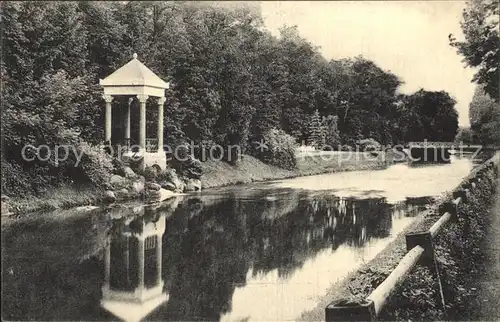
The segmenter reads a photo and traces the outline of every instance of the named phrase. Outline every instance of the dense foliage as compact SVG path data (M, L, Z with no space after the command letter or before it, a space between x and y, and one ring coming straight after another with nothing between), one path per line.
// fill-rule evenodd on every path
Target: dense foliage
M286 169L295 169L297 160L295 156L297 145L293 136L289 135L282 130L271 129L262 135L262 145L256 147L256 154L260 159L269 164L277 166Z
M469 0L466 8L463 13L463 19L461 23L462 30L465 36L465 41L458 41L450 34L450 41L451 45L457 48L458 52L463 56L466 63L471 66L479 68L474 77L473 81L484 87L484 91L493 99L499 102L500 72L498 65L500 61L499 12L499 4L497 0Z
M471 128L467 127L468 128L464 127L460 128L455 138L455 140L454 142L458 144L473 144L474 142L474 136L472 131Z
M272 131L280 131L294 137L297 143L315 141L330 144L354 144L358 139L371 138L384 145L414 140L452 140L456 131L456 112L453 107L454 101L445 93L438 94L422 90L411 96L399 95L398 88L401 83L397 76L380 68L373 62L361 57L327 61L317 48L301 37L295 27L282 28L280 37L274 36L264 28L260 14L253 3L237 8L217 8L209 3L177 2L83 2L6 2L2 4L3 40L2 85L3 113L3 161L36 173L58 172L45 163L25 162L21 157L21 150L26 144L51 146L65 144L78 145L82 142L102 143L104 104L98 82L131 59L134 51L145 65L171 84L165 105L165 143L175 147L190 141L210 147L216 144L223 146L238 145L240 152L254 154L251 143L261 140ZM149 130L154 129L154 117L148 116ZM225 155L225 159L235 161L235 155ZM202 149L194 150L198 157ZM137 135L132 125L132 136Z
M401 115L399 124L400 128L399 131L401 139L406 142L411 141L423 141L426 139L429 141L435 141L452 142L458 130L458 114L455 108L456 101L447 93L443 91L435 92L420 90L413 94L402 97L399 112Z
M487 144L500 145L500 102L496 101L489 97L482 88L481 86L477 86L475 93L469 107L469 117L474 141L481 144Z
M325 143L325 133L322 122L321 117L317 109L312 115L309 121L308 128L308 145L314 147L321 148Z

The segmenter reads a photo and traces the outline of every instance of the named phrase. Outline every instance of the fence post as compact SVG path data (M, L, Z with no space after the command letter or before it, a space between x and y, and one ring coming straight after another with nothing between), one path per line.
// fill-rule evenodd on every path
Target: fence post
M375 310L375 306L373 300L364 300L361 302L355 302L339 301L330 303L325 309L325 318L326 322L333 321L374 321L376 317Z
M467 181L462 184L462 188L465 190L470 190L472 187L471 183L468 181Z
M409 251L416 246L420 246L425 250L421 258L421 264L431 264L434 258L434 254L431 234L428 230L424 232L409 233L405 235L406 241L407 251Z
M461 185L461 189L464 191L465 197L465 201L467 202L469 198L469 194L472 188L472 187L471 183L467 181Z
M443 289L439 270L436 258L435 259L431 232L426 231L422 232L410 233L406 234L406 240L407 250L411 250L414 246L421 246L424 250L421 260L421 264L427 266L435 272L443 308L446 315L446 309Z
M467 201L467 195L464 189L460 188L459 188L453 192L453 198L455 199L459 197L460 197L465 204Z
M477 177L471 177L469 181L471 185L471 188L475 188L477 185L478 181L479 181Z
M497 177L499 172L499 167L495 165L495 162L493 161L491 161L489 165L489 167L495 177Z
M453 221L457 221L458 219L458 205L452 202L453 201L448 201L439 205L438 209L438 213L441 214L443 214L447 212L451 214L452 217L451 217Z

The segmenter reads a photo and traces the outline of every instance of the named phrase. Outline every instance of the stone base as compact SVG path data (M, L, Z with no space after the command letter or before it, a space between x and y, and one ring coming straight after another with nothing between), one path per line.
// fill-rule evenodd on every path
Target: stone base
M161 292L163 284L161 287L156 287L150 291L146 291L148 296L142 299L133 298L121 295L116 298L113 297L103 291L104 297L101 301L101 307L124 321L141 321L162 304L168 301L169 297L169 294Z
M155 165L159 166L162 170L166 168L166 164L167 160L166 155L163 151L161 152L145 152L140 151L136 152L125 152L122 156L122 160L127 164L137 167L143 171L147 166L151 166Z
M166 169L166 165L167 159L165 154L162 150L162 152L148 153L147 151L144 155L144 167L149 166L158 165L162 170Z

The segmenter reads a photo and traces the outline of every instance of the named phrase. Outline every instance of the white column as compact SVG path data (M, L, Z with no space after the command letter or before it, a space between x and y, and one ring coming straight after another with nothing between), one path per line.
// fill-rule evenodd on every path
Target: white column
M141 290L144 288L144 276L145 256L145 244L144 246L145 239L141 236L142 237L138 237L138 289Z
M130 113L131 105L133 101L133 98L129 98L127 107L125 113L125 139L130 139L130 128L131 130L130 123Z
M157 235L156 255L157 265L157 281L158 285L161 281L162 269L162 235Z
M145 95L137 95L137 97L140 103L140 126L139 139L139 143L141 150L145 151L146 143L146 102L149 96Z
M112 116L112 105L111 105L113 97L110 95L103 95L106 104L105 115L105 141L111 143L111 128L112 122L111 124Z
M125 268L126 272L126 277L127 283L130 283L130 265L129 260L130 262L129 249L129 237L127 236L125 236L124 255Z
M111 239L109 236L107 239L105 253L105 272L103 289L105 290L109 290L110 284L110 274L111 248Z
M165 97L162 97L158 98L158 127L157 131L158 147L158 151L159 153L163 153L163 145L164 125L164 109Z

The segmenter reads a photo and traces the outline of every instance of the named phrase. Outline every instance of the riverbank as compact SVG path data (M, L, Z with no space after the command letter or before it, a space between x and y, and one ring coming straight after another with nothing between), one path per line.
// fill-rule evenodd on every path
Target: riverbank
M19 198L14 197L2 200L2 207L1 211L2 217L13 216L41 211L65 210L80 207L94 207L108 204L105 199L105 190L100 188L89 186L80 186L78 187L66 185L61 187L51 189L39 197ZM160 202L182 194L159 188L157 201ZM142 197L138 198L133 198L125 201L135 202L134 201L140 202Z
M297 170L288 170L266 164L251 156L244 155L238 165L233 166L221 161L210 160L202 163L203 174L202 181L203 189L262 181L283 179L304 176L345 171L382 169L392 162L392 156L388 153L382 152L377 156L361 152L328 152L328 154L317 154L305 155L297 159ZM6 200L2 200L2 216L15 215L37 211L49 211L59 209L68 209L73 207L102 205L105 200L104 194L105 190L96 187L84 186L75 186L65 185L48 191L41 196L25 198L17 197L11 197Z
M488 211L497 182L491 173L487 180L480 181L470 197L468 203L460 205L459 212L463 215L458 223L447 226L435 240L434 244L436 257L440 267L445 295L446 307L442 307L441 300L435 277L432 272L422 266L417 267L390 300L377 319L384 320L449 320L462 319L470 310L471 299L477 296L477 288L470 285L471 276L479 271L481 259L481 246L488 220ZM450 199L452 194L448 193L440 197L432 207L418 216L413 223L379 254L374 259L332 286L325 297L319 298L317 308L303 314L300 319L307 321L324 320L325 307L333 301L344 299L349 301L358 302L368 296L392 271L407 252L406 247L405 234L409 232L428 230L439 218L438 208L441 203ZM467 178L474 175L476 168Z
M473 281L485 271L485 241L486 232L491 224L492 215L491 208L498 182L491 173L487 180L483 180L477 184L468 198L467 203L460 205L458 210L460 215L458 222L447 225L443 230L434 240L434 250L443 290L445 306L443 307L442 300L434 270L421 266L416 267L389 302L380 315L379 319L388 321L417 319L430 320L478 320L471 313L477 312L478 306L476 301L480 294L480 288ZM497 320L491 317L480 320Z
M2 207L1 212L2 216L7 216L28 213L38 211L49 211L59 209L68 209L81 206L89 206L102 204L104 200L103 198L104 190L96 187L88 186L77 186L66 185L59 187L50 189L39 197L34 196L26 197L2 197Z
M493 206L490 210L487 223L487 227L485 231L486 235L480 248L485 259L479 263L476 276L474 276L473 285L478 291L478 296L473 298L475 300L470 304L471 309L467 311L470 313L467 319L480 321L495 320L500 321L500 227L500 179L497 178L496 186L497 188L495 196L493 199L495 201Z
M328 154L317 154L303 155L297 159L297 169L293 170L287 170L274 166L268 165L253 157L248 155L244 155L237 165L233 166L221 161L210 160L202 163L203 170L202 187L209 188L263 181L284 179L321 174L345 171L366 170L372 170L383 169L393 161L382 151L379 156L374 156L368 153L360 152L331 152Z

